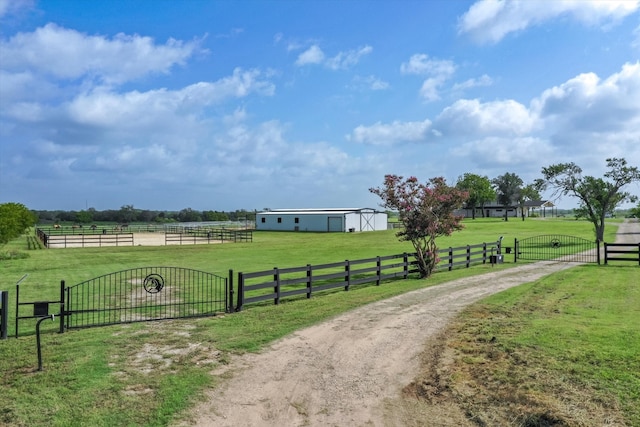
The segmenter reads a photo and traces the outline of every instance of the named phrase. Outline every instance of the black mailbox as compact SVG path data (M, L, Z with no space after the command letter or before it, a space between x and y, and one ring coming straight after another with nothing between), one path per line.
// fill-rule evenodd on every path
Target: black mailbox
M49 302L34 302L34 316L48 316L49 314Z

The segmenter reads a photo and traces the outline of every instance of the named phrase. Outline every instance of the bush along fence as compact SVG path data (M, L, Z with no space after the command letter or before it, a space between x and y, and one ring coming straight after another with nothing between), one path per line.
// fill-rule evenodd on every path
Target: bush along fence
M414 254L403 253L394 255L355 260L347 260L335 263L287 268L274 268L269 270L247 273L238 272L238 282L236 311L242 310L245 305L272 300L274 304L279 304L283 298L304 296L309 298L316 293L338 288L343 288L346 292L355 286L374 283L379 286L385 280L408 278L409 274L417 272ZM438 250L440 261L437 268L450 270L462 266L469 268L472 264L501 262L501 241L489 244L485 243Z

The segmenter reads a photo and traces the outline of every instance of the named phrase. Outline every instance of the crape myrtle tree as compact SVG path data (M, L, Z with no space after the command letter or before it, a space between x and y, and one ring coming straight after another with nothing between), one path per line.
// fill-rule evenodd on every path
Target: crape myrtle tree
M486 214L484 209L485 203L492 201L496 198L496 192L492 187L491 182L488 177L466 172L462 177L459 177L455 188L468 192L469 196L465 204L465 207L472 210L472 219L475 219L476 215L476 209L479 205L481 207L483 218Z
M410 241L414 248L420 277L425 278L430 276L438 263L436 238L440 236L449 236L453 231L462 229L462 216L455 216L454 211L462 206L469 196L467 192L447 185L445 179L441 177L431 178L427 184L421 184L416 177L405 178L395 175L385 175L384 186L370 189L372 193L378 195L382 200L381 206L397 211L399 220L403 224L404 228L396 234L400 240Z
M505 207L505 213L504 220L508 222L508 208L513 207L514 203L520 198L521 189L523 182L521 178L514 173L507 172L503 175L498 176L498 177L491 180L497 195L497 200L499 204Z
M582 176L582 169L572 162L556 164L542 168L543 179L539 181L540 188L549 188L553 190L553 196L571 195L579 199L579 206L575 211L577 216L588 219L594 226L596 239L600 241L604 241L605 219L606 215L614 212L615 208L625 201L636 202L637 197L621 190L628 184L640 181L640 172L637 167L627 166L627 161L623 158L606 158L608 170L604 175L605 179L588 176Z

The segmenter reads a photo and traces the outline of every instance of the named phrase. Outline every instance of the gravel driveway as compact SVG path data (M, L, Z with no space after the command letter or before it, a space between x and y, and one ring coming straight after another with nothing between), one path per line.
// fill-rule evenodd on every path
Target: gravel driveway
M378 426L399 425L389 421L394 415L385 412L385 401L398 397L401 389L415 378L425 343L442 331L448 321L468 305L490 295L571 267L576 264L544 261L457 280L440 285L411 292L356 309L317 325L296 332L276 342L258 354L246 354L232 360L229 369L230 378L209 393L206 401L191 410L189 422L179 425L216 426ZM619 227L617 242L640 242L640 223L627 221Z

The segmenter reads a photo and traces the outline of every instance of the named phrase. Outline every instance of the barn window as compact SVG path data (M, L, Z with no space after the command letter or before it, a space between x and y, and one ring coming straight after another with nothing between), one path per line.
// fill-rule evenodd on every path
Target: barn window
M282 223L282 218L280 217L278 217L277 220L278 223Z
M299 223L299 219L300 218L296 217L295 216L294 221L297 225Z
M266 222L266 218L264 217L262 217L261 220L262 223L265 223Z

